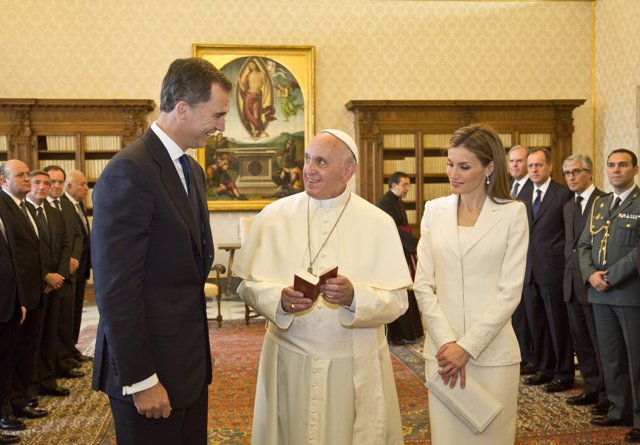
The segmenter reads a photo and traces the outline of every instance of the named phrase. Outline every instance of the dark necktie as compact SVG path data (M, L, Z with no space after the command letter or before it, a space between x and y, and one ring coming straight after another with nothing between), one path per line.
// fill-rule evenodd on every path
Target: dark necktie
M535 199L533 202L532 209L533 217L535 218L540 208L541 204L541 190L537 188L536 192L537 194Z
M613 205L612 210L616 210L620 205L621 201L621 199L618 195L615 200Z
M20 207L25 217L30 221L26 204L26 203L23 199L20 204Z
M574 202L573 229L574 240L580 237L580 228L581 224L580 224L582 216L582 207L581 203L584 199L583 197L578 195Z
M44 211L43 207L38 207L36 210L36 221L40 235L41 239L48 243L49 241L49 230L48 225Z
M56 208L61 211L60 200L58 199L54 199L53 201Z
M519 182L514 182L514 185L511 194L512 199L516 199L516 197L517 197L520 185Z
M189 164L188 155L184 154L179 159L179 160L181 164L188 194L190 195L190 168Z
M8 246L8 240L6 230L3 222L1 218L0 220L0 232L2 235L2 237L7 244Z
M85 233L89 233L88 227L88 223L85 215L83 207L81 203L76 203L75 206L76 211L82 223L85 230Z

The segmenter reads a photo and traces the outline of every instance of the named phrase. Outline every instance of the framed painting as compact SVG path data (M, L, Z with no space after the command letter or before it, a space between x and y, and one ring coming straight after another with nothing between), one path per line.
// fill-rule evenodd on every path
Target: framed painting
M315 92L314 88L315 52L314 46L256 46L193 44L193 56L207 60L226 75L233 85L224 132L212 135L205 146L197 150L197 160L206 172L208 206L210 210L259 210L272 201L304 190L302 175L305 146L314 134Z

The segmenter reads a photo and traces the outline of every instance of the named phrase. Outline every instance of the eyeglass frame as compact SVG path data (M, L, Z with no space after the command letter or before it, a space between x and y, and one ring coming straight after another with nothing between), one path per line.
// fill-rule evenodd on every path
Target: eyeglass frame
M562 173L564 177L568 177L571 176L576 177L581 173L585 171L591 171L590 169L582 168L577 168L575 169L564 171Z

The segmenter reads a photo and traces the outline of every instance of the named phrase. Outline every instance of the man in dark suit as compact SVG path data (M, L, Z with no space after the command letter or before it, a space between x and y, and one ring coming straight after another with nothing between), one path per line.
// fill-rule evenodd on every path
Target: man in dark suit
M389 189L378 202L377 206L391 216L396 224L410 271L413 279L417 260L416 252L418 240L412 235L403 201L410 189L411 184L409 176L405 172L397 171L391 175L388 182ZM424 334L420 313L415 296L412 290L408 290L408 298L409 306L406 312L387 326L387 338L390 344L408 344L417 342Z
M51 184L48 201L53 208L61 211L67 235L71 241L70 255L68 269L68 277L58 294L60 305L60 313L58 323L59 350L56 355L56 369L62 374L71 375L70 369L80 367L81 363L75 359L76 351L74 336L74 303L77 273L83 249L84 237L84 229L78 214L73 205L68 199L62 199L66 177L65 171L57 165L51 165L42 169L49 174Z
M15 247L13 229L10 225L8 211L4 200L0 198L0 275L2 279L0 283L0 406L7 401L15 348L19 335L19 325L24 319L26 309L21 302L21 288L19 284L13 254ZM0 444L16 443L20 441L18 436L0 433ZM0 428L4 429L5 425L0 422Z
M535 374L537 370L536 362L533 350L533 341L527 319L523 297L512 315L512 325L518 341L521 355L520 374L523 375ZM527 166L527 162L528 148L519 145L511 147L508 153L509 168L511 179L509 184L512 198L517 199L521 196L528 196L532 193L533 185L529 177Z
M74 358L79 362L91 360L90 358L83 355L75 346L78 341L81 323L83 305L85 294L86 281L89 279L91 270L90 247L90 228L86 214L84 204L84 200L88 192L88 181L84 174L78 170L72 170L67 173L65 185L65 192L60 199L69 201L75 210L81 227L83 238L82 245L76 277L74 294L73 331L73 350ZM60 375L64 377L79 377L85 374L81 372L64 368L60 371Z
M582 233L579 244L580 264L583 278L588 284L588 300L592 305L607 394L610 405L607 415L593 417L590 423L600 426L612 426L625 425L633 427L624 438L628 442L640 443L640 322L640 277L637 266L638 237L640 232L640 190L633 181L639 170L636 154L626 149L618 149L611 152L607 159L607 175L614 192L595 201L590 212L590 224Z
M580 268L578 246L580 236L587 222L592 204L597 197L605 194L592 184L592 161L588 156L581 154L569 156L563 163L563 173L569 188L576 197L564 205L565 238L565 265L563 287L573 344L584 385L582 393L568 398L567 403L571 405L586 405L595 404L591 412L606 414L608 403L603 379L602 366L599 353L592 306L588 301L587 291Z
M23 290L25 307L27 311L25 320L21 327L20 337L15 356L11 385L9 395L10 404L3 404L1 420L6 424L11 423L18 417L38 418L47 415L47 411L28 406L27 390L35 370L36 357L41 337L43 293L44 287L40 256L40 244L34 208L24 200L31 188L28 166L21 161L13 159L5 162L1 168L2 188L0 198L4 200L10 224L13 228L15 247L14 256L18 279Z
M94 211L92 245L95 296L100 315L95 354L93 386L109 395L118 444L200 445L206 443L207 403L207 385L211 382L212 368L203 287L213 261L213 246L205 195L205 178L203 170L185 151L190 148L203 147L211 133L224 130L231 84L213 65L203 59L189 58L173 61L163 81L161 95L161 111L158 119L142 137L116 155L104 170L93 192Z
M26 200L36 208L36 219L40 235L40 255L45 286L44 293L43 324L40 345L37 362L37 370L29 395L36 396L39 392L45 395L58 396L66 396L70 394L69 389L59 386L55 378L57 352L61 349L59 344L58 327L60 312L60 296L70 291L69 287L65 286L65 281L68 280L71 243L64 225L64 221L61 213L49 205L47 198L50 187L50 179L48 174L41 170L35 170L30 173L31 181L31 189Z
M564 255L565 236L564 229L563 208L566 202L572 199L572 194L567 187L552 180L550 176L552 170L551 153L545 149L531 149L527 158L529 175L534 187L531 195L521 197L527 208L530 224L530 238L525 276L524 296L526 312L534 346L534 351L539 372L525 380L525 384L534 385L547 384L544 391L551 392L563 391L572 388L575 374L572 345L566 307L563 297Z

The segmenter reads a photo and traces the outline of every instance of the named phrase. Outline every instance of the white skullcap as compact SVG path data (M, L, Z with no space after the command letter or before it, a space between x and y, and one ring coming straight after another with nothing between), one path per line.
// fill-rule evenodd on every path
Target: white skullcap
M340 130L334 129L324 129L318 133L328 133L334 136L346 144L349 149L352 153L355 159L356 163L358 162L358 149L356 144L352 137L346 133Z

